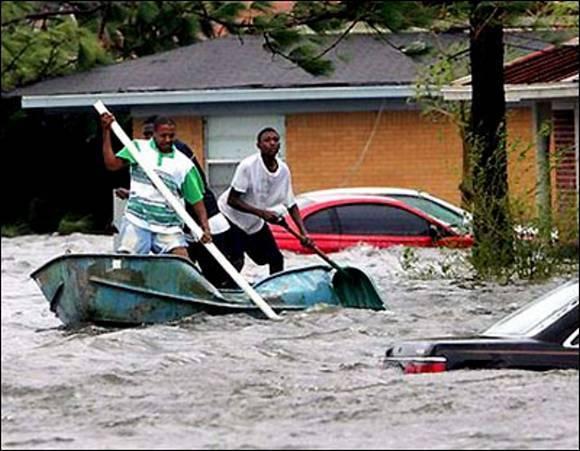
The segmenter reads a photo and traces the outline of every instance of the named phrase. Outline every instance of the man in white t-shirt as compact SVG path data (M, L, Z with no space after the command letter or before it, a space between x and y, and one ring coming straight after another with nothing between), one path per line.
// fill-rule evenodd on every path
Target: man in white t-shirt
M286 164L277 157L280 147L280 135L272 128L265 128L257 135L257 146L260 152L250 156L241 161L236 169L231 185L218 199L218 207L230 223L231 251L230 258L233 265L240 271L244 263L244 253L246 253L259 265L269 264L270 274L282 271L284 267L284 260L267 223L278 223L287 209L301 234L301 243L306 246L312 244L312 240L308 237L293 193L290 170Z
M114 117L106 112L101 117L103 137L102 147L105 166L109 171L115 171L127 166L131 169L131 188L120 233L119 252L146 254L150 252L159 253L171 253L188 258L182 220L152 183L126 147L115 154L112 149L110 131ZM199 173L192 161L176 149L174 144L176 124L169 118L158 117L154 125L154 137L149 140L132 140L140 155L159 176L171 192L178 198L191 204L203 231L202 242L206 243L211 241L211 237L206 210L203 201L204 185Z

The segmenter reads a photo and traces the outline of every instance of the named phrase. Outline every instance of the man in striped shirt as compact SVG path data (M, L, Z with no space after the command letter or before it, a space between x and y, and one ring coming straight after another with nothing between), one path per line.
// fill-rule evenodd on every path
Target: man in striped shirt
M187 247L183 230L183 222L155 187L133 157L126 147L115 154L112 149L110 131L114 116L105 112L100 118L103 132L103 155L106 168L111 171L117 171L129 165L131 173L130 192L120 233L118 252L145 254L150 253L171 253L188 258ZM203 231L202 242L206 243L211 241L211 237L206 210L203 201L204 186L199 173L192 161L176 149L174 145L176 123L165 117L158 117L155 122L153 139L145 140L138 139L133 141L141 155L154 170L171 192L181 200L191 204Z

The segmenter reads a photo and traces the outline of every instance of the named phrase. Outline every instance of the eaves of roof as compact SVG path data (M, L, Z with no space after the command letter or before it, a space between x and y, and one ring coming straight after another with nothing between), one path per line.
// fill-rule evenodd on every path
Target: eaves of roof
M506 102L518 102L526 100L568 99L572 98L578 101L578 81L568 81L562 82L504 85ZM441 89L444 100L452 101L463 100L471 100L472 88L469 84L469 86L449 86Z
M22 96L22 108L44 108L77 107L92 106L98 99L108 105L143 105L240 102L271 101L339 100L390 98L398 98L405 99L415 94L414 86L408 85L377 85L373 86L317 87L262 89L231 89L147 92L52 95L44 95Z

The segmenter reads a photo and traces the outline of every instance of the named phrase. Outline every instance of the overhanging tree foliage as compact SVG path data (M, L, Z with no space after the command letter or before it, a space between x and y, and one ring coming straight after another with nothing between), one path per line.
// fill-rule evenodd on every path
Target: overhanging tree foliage
M225 29L243 33L245 15L249 17L268 7L266 2L152 1L6 1L1 3L2 13L2 90L5 91L51 77L88 69L97 65L110 63L151 54L190 44L203 39L218 37Z

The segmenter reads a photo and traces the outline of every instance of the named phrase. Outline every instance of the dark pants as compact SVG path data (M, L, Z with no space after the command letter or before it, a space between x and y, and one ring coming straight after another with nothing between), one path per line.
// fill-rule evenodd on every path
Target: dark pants
M230 226L231 248L231 262L240 272L244 264L244 252L258 265L269 265L270 275L284 270L284 260L282 255L267 223L257 232L253 234L249 234L230 222Z
M198 242L189 243L188 250L188 254L190 259L198 264L204 277L211 283L218 288L234 288L238 286L217 261L204 246L204 245ZM216 246L228 260L232 261L231 250L232 247L230 230L226 232L212 236L213 242Z

